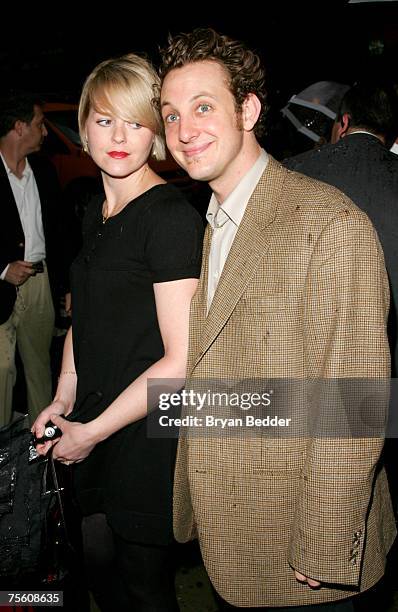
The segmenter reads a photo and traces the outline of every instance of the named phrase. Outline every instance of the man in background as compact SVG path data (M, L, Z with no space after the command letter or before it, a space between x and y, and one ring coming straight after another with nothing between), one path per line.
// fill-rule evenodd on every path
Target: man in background
M8 424L11 416L13 387L16 379L15 355L16 343L23 364L26 382L28 411L32 421L51 399L52 390L50 360L50 348L54 325L54 308L49 281L49 274L54 289L66 281L56 215L60 197L59 189L54 168L37 154L47 133L41 102L30 94L11 94L0 99L0 208L1 212L0 239L0 425Z
M286 167L325 182L338 188L346 194L369 216L377 231L384 253L390 288L390 308L388 320L388 333L391 355L391 375L394 380L397 376L398 353L397 331L398 327L398 156L389 150L397 135L398 129L398 100L394 88L387 85L371 82L362 82L353 86L344 96L332 131L332 144L324 146L318 151L310 151L284 161ZM395 380L391 388L390 417L386 447L386 462L396 514L398 501L398 475L396 466L398 425L397 419L398 397Z
M398 104L397 97L393 89L387 86L363 82L353 86L344 96L332 132L331 144L323 146L320 150L306 152L283 161L286 167L325 182L338 188L347 195L369 216L377 231L384 253L390 283L391 301L389 320L389 338L392 360L392 377L396 377L398 358L397 328L398 284L398 156L388 151L397 136L398 126Z

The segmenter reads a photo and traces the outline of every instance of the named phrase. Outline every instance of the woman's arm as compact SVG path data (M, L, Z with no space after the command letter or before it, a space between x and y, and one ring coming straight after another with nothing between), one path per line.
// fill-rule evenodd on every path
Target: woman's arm
M51 404L44 409L39 415L33 424L31 429L37 438L41 438L44 434L45 426L48 421L52 420L52 415L62 415L66 416L73 410L76 394L77 378L75 368L73 350L72 331L72 327L70 327L65 338L61 370L58 381L57 391ZM38 450L41 454L45 454L52 444L50 441L43 445L38 445Z
M72 327L70 327L65 338L61 371L59 376L57 390L53 402L59 402L65 406L65 409L62 414L66 416L72 412L76 397L77 378L74 359L73 348L73 336Z
M68 422L56 415L50 419L63 431L62 437L54 449L53 457L70 462L79 461L87 457L96 444L127 425L140 419L147 415L148 410L147 397L147 380L152 378L161 379L185 379L188 344L189 318L190 303L198 283L197 279L185 279L159 283L154 284L154 288L157 316L165 353L163 357L151 366L128 386L109 406L102 414L87 424L75 423Z

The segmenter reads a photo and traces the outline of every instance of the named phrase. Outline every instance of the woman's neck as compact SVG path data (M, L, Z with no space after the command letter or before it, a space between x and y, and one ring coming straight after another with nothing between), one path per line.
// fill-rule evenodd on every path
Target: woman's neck
M106 198L103 207L103 218L104 222L110 217L115 215L119 212L130 202L155 185L165 183L165 181L159 176L146 164L136 172L126 177L118 178L103 174L103 181Z

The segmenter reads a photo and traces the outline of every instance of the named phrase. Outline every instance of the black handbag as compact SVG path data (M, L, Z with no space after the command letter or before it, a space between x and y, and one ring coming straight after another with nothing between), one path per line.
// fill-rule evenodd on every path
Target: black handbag
M41 550L43 527L51 501L50 496L42 496L43 478L47 463L46 459L39 457L33 444L34 440L27 421L26 417L21 417L4 427L0 428L0 577L7 576L16 580L19 576L37 570Z
M64 503L62 495L66 488L70 496L72 487L66 485L67 476L66 468L60 465L56 468L51 449L46 457L39 456L35 448L34 437L29 428L26 415L0 429L0 578L6 576L18 582L25 575L35 574L41 583L61 582L75 563L76 551L70 540L65 518ZM57 472L63 472L61 483ZM72 504L69 498L69 511Z
M30 430L26 416L17 419L5 427L0 428L0 590L62 591L64 595L64 611L89 611L88 593L84 581L84 571L79 539L80 529L80 516L73 501L71 481L72 470L54 461L51 450L46 457L39 456L36 450L34 437ZM35 607L36 612L42 609Z

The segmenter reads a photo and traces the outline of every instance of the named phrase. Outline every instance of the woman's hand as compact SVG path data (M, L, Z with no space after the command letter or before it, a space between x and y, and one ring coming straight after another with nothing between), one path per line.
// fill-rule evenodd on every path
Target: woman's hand
M54 442L55 447L53 451L53 458L68 465L72 463L80 462L88 456L99 440L93 435L90 423L84 424L77 422L70 422L66 420L61 416L56 415L52 415L51 420L62 432L61 438Z
M41 439L44 435L47 423L51 422L55 424L54 419L60 418L60 415L69 415L73 409L76 397L77 378L74 361L73 352L72 327L70 327L65 338L63 354L62 366L58 382L56 394L51 404L44 409L39 415L30 429L37 439ZM37 452L41 455L46 455L51 447L57 444L58 440L50 440L36 446ZM64 423L64 418L60 420Z
M46 426L49 421L53 422L53 416L62 415L66 413L67 407L65 403L60 400L55 400L41 412L30 429L38 440L44 436ZM37 444L36 447L37 452L41 455L46 455L49 450L58 440L53 441L49 440L41 444Z

